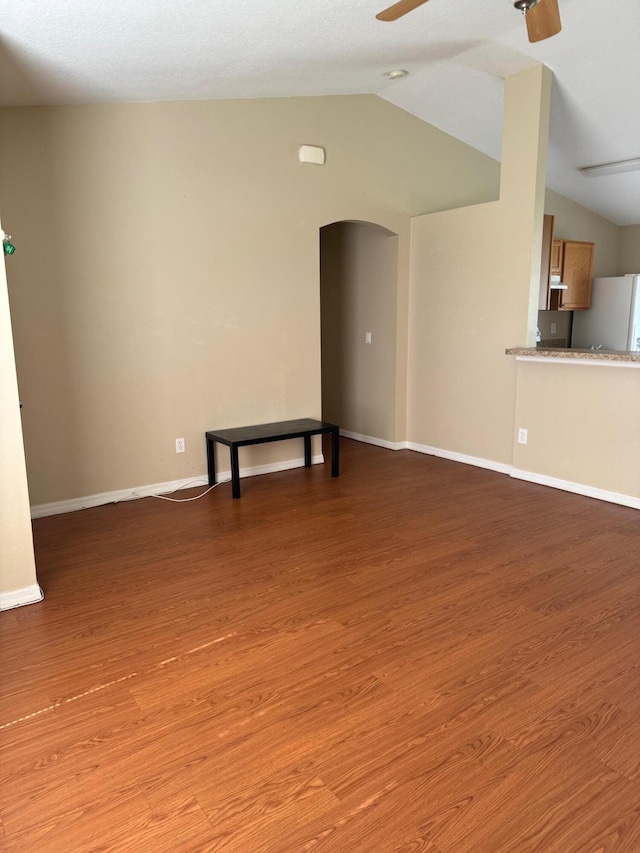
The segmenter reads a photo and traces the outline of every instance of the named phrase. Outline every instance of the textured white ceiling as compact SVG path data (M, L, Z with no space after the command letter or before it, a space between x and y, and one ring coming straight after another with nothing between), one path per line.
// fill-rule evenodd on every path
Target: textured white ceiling
M529 44L521 15L505 0L434 0L395 23L381 23L374 18L386 0L214 0L132 0L110 4L100 0L0 0L0 105L44 104L375 93L499 159L500 152L503 77L541 60L555 72L547 185L619 224L640 224L640 173L587 179L578 171L582 166L640 156L640 62L638 51L640 4L635 0L559 0L564 30L556 37L535 45ZM394 68L406 68L411 75L391 83L383 73Z

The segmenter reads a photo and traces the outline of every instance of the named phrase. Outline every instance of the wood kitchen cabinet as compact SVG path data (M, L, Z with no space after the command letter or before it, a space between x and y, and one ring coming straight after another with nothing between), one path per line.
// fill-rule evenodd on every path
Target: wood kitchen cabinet
M553 234L554 216L545 214L543 221L543 229L540 278L539 301L538 310L546 310L550 308L550 300L551 294L549 287L551 271L552 255Z
M594 244L588 242L553 239L554 217L550 215L544 215L540 281L539 310L585 310L590 308ZM551 288L552 277L568 287L562 290Z
M553 294L558 293L558 310L585 310L590 308L591 303L592 274L594 247L593 243L578 241L563 241L561 276L562 283L567 285L567 290L553 291Z

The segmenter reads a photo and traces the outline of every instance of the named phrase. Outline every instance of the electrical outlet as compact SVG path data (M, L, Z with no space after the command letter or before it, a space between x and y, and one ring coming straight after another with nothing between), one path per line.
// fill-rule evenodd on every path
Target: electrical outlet
M518 428L518 443L526 445L528 440L528 430L523 428Z
M372 342L372 333L370 332L366 332L365 335L365 343L367 344L371 344Z
M176 438L175 443L176 449L176 453L184 453L185 451L185 442L184 438Z
M556 334L557 328L557 327L556 323L552 323L550 329L551 334Z

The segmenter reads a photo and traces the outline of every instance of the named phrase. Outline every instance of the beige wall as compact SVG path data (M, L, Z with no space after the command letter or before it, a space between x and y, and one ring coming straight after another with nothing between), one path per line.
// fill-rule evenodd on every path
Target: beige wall
M505 347L534 341L537 313L551 73L541 65L507 79L505 89L503 152L500 202L418 217L412 221L412 261L410 307L408 437L411 442L507 464L511 463L515 390L515 363L504 354Z
M593 277L612 276L617 275L620 228L609 221L576 203L548 189L545 196L545 213L554 215L554 238L565 240L576 240L594 243Z
M375 96L323 98L13 109L0 110L0 199L18 246L9 280L32 503L39 504L199 475L205 472L204 435L205 429L320 414L319 227L346 219L374 222L398 234L398 371L405 367L410 215L496 197L499 170L495 162ZM246 466L302 456L298 445L248 448L240 463ZM326 166L300 165L296 151L302 142L326 146ZM187 453L176 456L174 438L185 437ZM404 402L400 382L396 401Z
M37 584L32 539L27 481L16 376L4 259L0 259L0 374L2 378L0 385L0 468L0 596L31 588ZM27 599L32 601L36 598L31 594Z
M322 412L325 419L339 424L344 430L390 442L404 440L404 434L396 436L395 402L396 398L396 317L398 265L397 236L375 225L349 222L326 226L321 233L322 386ZM366 333L371 333L371 344L366 343Z
M540 429L534 417L528 458L515 446L516 366L504 347L534 342L543 207L556 216L556 234L596 242L597 275L620 269L616 248L620 239L620 263L634 263L638 226L622 230L548 191L544 199L544 168L549 72L537 67L507 80L502 175L493 161L374 96L0 110L0 200L19 251L11 259L9 283L32 503L39 504L201 475L205 469L203 432L210 427L321 414L320 350L319 228L341 220L371 221L398 235L395 356L395 438L504 464L535 465L544 458L544 473L558 477L568 469L550 429ZM627 400L610 398L614 418L598 427L594 441L611 444L610 477L604 478L579 455L571 475L576 482L607 482L614 492L630 488L624 471L614 469L612 457L625 458L626 448L616 423L627 416ZM533 412L545 412L547 399L560 400L566 377L551 364L543 382L517 382L517 427ZM246 450L243 467L300 457L299 446L277 445ZM323 144L328 151L326 167L304 166L296 161L301 143ZM572 373L572 393L588 397L608 373ZM566 430L579 429L583 412L568 408ZM173 439L185 436L188 452L176 457Z
M520 361L518 365L515 427L528 429L527 446L513 442L513 467L527 475L565 481L590 489L602 489L635 499L640 498L640 433L635 426L640 416L640 371L630 368ZM547 189L544 211L555 216L554 233L562 239L575 239L595 242L594 276L609 276L632 270L624 268L634 263L635 256L640 272L640 257L634 252L640 232L639 227L621 228ZM549 320L552 312L543 312Z
M620 228L618 274L623 275L627 274L640 273L640 225L633 225Z
M410 304L408 436L413 443L514 468L514 473L547 482L573 484L590 495L604 489L634 506L640 496L640 433L636 427L640 417L640 374L633 368L518 362L504 355L504 347L517 343L531 345L538 286L548 79L540 68L507 79L500 202L414 218L412 225L412 266ZM613 274L618 268L619 228L579 206L547 191L546 211L555 214L557 236L596 242L595 275ZM528 445L516 443L516 427L528 429ZM627 252L636 232L622 237ZM527 121L539 122L537 133Z
M640 499L640 369L605 366L530 362L520 361L518 365L518 386L516 408L516 425L528 429L528 445L514 444L514 468Z

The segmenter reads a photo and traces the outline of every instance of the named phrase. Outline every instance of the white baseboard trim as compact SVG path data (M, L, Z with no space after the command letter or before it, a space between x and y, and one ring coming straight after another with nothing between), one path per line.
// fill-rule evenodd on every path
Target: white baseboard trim
M640 510L640 498L549 476L517 469L509 465L438 448L407 442L407 448L419 452L487 469L506 474L514 478L600 500Z
M182 489L208 485L208 474L195 477L98 494L51 503L31 506L31 519L72 512L111 503L116 503L156 495L162 495ZM240 469L240 478L288 470L304 466L304 457ZM216 478L219 483L231 480L231 470L216 471ZM312 456L312 464L320 464L324 462L323 453Z
M640 498L514 468L510 465L439 448L408 442L393 443L341 429L340 434L345 437L393 450L406 449L502 473L521 480L640 510ZM31 506L31 518L38 518L75 511L87 508L181 490L208 484L207 474L196 477L160 483L128 489L91 495L85 497ZM43 594L38 585L14 592L0 594L0 610L9 609L42 600ZM281 462L240 469L241 478L304 467L304 459L294 459ZM230 470L217 472L218 482L230 481ZM323 464L324 456L320 454L312 457L312 464Z
M392 442L382 439L353 432L346 430L340 429L340 435L346 438L392 450L401 450L407 448L407 442Z
M640 498L578 483L528 471L512 468L510 476L514 478L600 500L640 510Z
M0 611L7 610L39 602L45 598L42 589L36 584L31 586L8 592L0 593Z
M432 455L453 461L495 471L500 473L507 474L511 473L511 465L504 463L500 463L495 461L429 446L418 444L411 442L406 442L406 448L412 450L425 454Z

